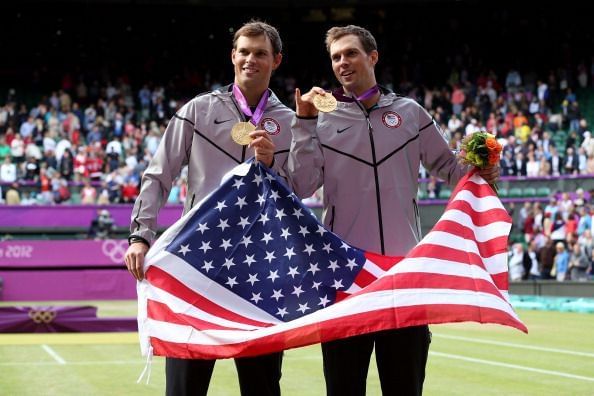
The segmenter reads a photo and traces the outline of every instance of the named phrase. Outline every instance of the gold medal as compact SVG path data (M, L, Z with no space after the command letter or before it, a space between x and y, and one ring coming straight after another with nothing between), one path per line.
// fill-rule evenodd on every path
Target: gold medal
M249 122L238 122L232 127L231 134L233 141L240 145L247 145L253 140L249 135L250 132L256 130L256 126Z
M334 111L337 107L337 101L335 97L330 93L326 93L325 95L316 95L313 99L313 103L316 108L317 109L322 112L330 112Z

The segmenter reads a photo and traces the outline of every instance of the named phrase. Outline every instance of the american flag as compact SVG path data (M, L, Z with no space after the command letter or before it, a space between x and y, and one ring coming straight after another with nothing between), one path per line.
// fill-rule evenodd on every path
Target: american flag
M489 185L479 176L470 174L460 181L443 215L433 229L405 258L383 256L361 250L345 242L320 224L313 213L286 187L284 181L260 165L245 163L236 168L221 186L164 233L150 250L145 261L146 279L138 283L139 313L138 318L142 352L146 354L151 348L156 355L183 358L210 359L258 355L370 332L417 325L467 321L501 324L528 331L509 304L507 289L507 239L512 221Z

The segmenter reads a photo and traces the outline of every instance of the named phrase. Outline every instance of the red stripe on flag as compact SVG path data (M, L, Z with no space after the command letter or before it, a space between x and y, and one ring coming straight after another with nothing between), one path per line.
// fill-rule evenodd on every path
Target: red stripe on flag
M248 318L222 307L214 302L205 298L194 291L165 271L158 267L150 266L146 273L146 278L153 286L157 287L206 312L227 320L239 323L261 327L271 326L272 324L258 321Z
M371 261L383 270L386 271L390 269L396 264L401 261L405 257L399 256L382 256L382 255L370 252L365 252L365 258Z
M457 200L449 203L444 212L451 210L458 210L463 212L469 216L475 226L480 227L488 225L497 222L505 222L511 224L511 219L508 213L503 209L499 208L495 208L480 212L474 210L469 202L462 200Z
M420 325L470 321L482 323L493 323L513 327L527 333L527 328L519 321L507 313L496 309L466 305L440 304L433 304L381 309L352 315L346 315L322 322L312 324L247 341L232 344L212 345L206 345L168 342L154 337L150 337L155 355L189 359L218 359L222 358L255 356L352 336L386 330Z
M508 271L505 271L500 273L494 274L490 274L494 284L499 290L508 291L509 287Z
M487 258L503 252L507 252L507 235L502 236L481 242L477 241L473 229L467 227L454 221L448 220L441 220L433 227L432 232L437 231L445 232L475 242L482 257Z
M464 186L464 190L468 191L478 198L482 198L492 196L496 196L495 192L490 185L486 184L480 184L473 181L469 179Z
M363 269L359 271L353 282L353 283L362 288L363 288L368 285L375 281L377 277L363 268Z
M418 246L412 250L408 257L415 258L422 258L447 259L449 261L463 265L475 265L486 271L490 275L498 289L506 291L508 290L507 268L502 268L503 271L495 274L490 272L486 267L481 257L474 253L469 252L448 247L430 244L424 244Z
M183 325L188 325L200 330L237 330L237 328L227 327L222 326L187 315L173 312L166 304L149 299L148 298L147 315L148 317L154 320L176 324Z

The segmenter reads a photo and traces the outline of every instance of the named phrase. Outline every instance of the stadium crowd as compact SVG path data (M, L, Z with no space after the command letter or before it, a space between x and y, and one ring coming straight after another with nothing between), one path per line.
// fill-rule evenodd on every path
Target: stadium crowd
M18 102L15 91L10 91L5 101L0 104L0 181L2 204L54 204L76 202L88 204L132 203L138 194L141 175L154 154L169 119L188 98L178 94L173 84L163 85L148 83L134 90L126 76L89 84L82 78L76 80L67 74L58 89L31 106ZM429 88L404 82L394 87L389 76L384 75L387 87L414 98L431 112L453 149L457 150L463 137L476 131L486 130L494 134L504 146L501 164L501 175L533 177L594 174L594 139L575 92L592 91L593 72L580 63L574 70L559 69L543 76L511 69L501 78L488 69L473 75L463 67L454 67L446 83L441 87ZM525 234L525 241L514 244L510 252L511 279L547 278L583 280L592 272L592 229L590 202L582 197L572 202L555 195L544 209L536 202L527 202L521 211L521 224L515 226ZM278 73L275 78L277 94L291 104L296 78ZM183 203L186 197L185 178L183 173L172 188L169 203ZM429 199L438 197L440 182L430 178L427 188ZM220 86L219 81L206 79L204 89L214 89ZM420 177L427 176L421 168ZM18 186L27 186L26 192Z

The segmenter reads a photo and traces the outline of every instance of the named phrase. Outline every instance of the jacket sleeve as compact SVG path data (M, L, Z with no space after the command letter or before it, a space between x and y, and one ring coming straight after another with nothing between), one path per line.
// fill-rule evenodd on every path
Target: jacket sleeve
M306 198L311 196L323 183L323 175L324 159L321 144L316 133L318 118L300 118L295 115L291 127L292 139L287 168L290 182L295 193L301 198Z
M172 117L160 142L156 152L149 164L142 177L140 194L136 200L131 216L130 235L139 237L151 243L155 240L157 229L157 218L160 210L166 202L174 180L180 174L182 167L188 164L192 141L194 123L190 104L186 104Z
M425 168L429 173L442 179L447 182L449 186L455 186L460 179L470 170L470 167L461 165L449 147L441 131L432 118L425 109L419 106L419 130L421 162Z

